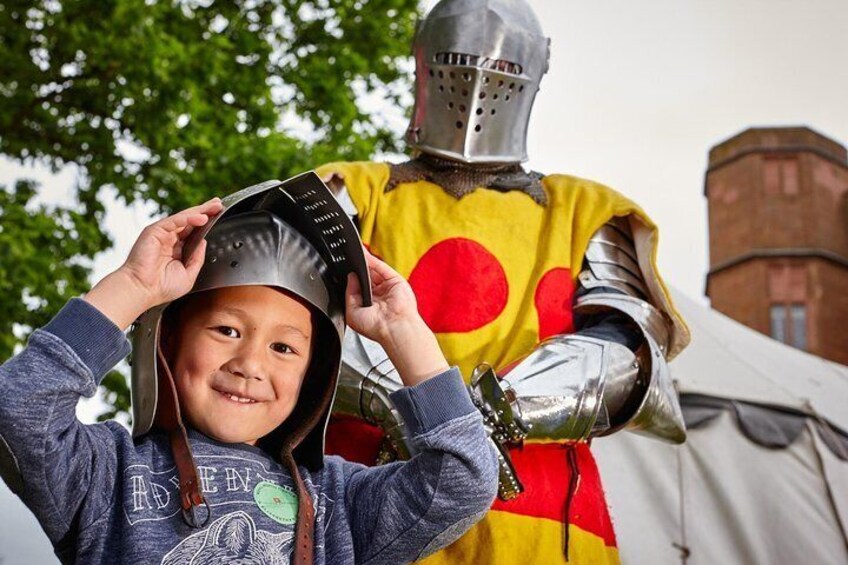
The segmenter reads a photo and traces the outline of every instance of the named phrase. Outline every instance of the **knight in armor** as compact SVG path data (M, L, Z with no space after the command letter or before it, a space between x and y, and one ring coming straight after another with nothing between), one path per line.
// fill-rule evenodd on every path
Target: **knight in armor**
M317 170L358 223L364 243L411 282L422 316L436 335L450 363L460 366L500 456L500 494L486 518L451 546L425 560L426 564L457 563L616 563L620 560L600 478L589 446L593 438L629 429L677 444L685 440L685 428L667 363L689 343L689 333L656 269L657 227L637 205L605 185L562 174L543 174L525 171L527 130L533 102L549 63L549 42L525 0L441 0L420 24L413 47L416 67L415 102L407 136L413 159L398 165L372 162L334 163ZM410 455L404 423L387 396L400 385L395 371L377 345L352 333L345 338L341 381L328 434L328 449L371 465Z

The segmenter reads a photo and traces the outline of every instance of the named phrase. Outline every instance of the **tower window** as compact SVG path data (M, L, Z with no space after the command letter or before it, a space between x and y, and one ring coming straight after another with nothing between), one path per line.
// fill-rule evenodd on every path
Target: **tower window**
M786 308L782 305L772 305L770 311L770 334L772 338L783 343L787 343L786 330Z
M806 308L805 304L773 304L770 308L770 334L772 338L786 344L802 350L807 350L807 334L806 327L807 323Z
M766 194L774 195L778 194L793 195L798 194L799 190L799 178L798 161L794 158L766 158L764 162L763 175L764 187Z
M807 350L806 323L806 309L804 305L792 305L790 311L790 318L792 330L793 345L797 348L803 350Z

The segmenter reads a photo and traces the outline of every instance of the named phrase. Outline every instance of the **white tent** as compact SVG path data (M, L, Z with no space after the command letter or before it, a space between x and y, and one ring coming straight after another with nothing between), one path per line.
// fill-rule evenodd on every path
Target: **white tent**
M674 446L630 433L619 434L593 442L614 520L622 559L625 564L776 564L789 563L848 564L848 368L799 351L776 342L677 293L674 298L692 331L692 344L671 364L689 429L687 444Z

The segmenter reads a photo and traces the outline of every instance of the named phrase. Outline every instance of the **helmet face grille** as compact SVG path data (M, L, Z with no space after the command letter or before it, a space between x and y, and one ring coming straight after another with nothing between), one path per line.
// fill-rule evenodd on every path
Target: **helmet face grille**
M317 225L330 252L330 259L335 266L345 262L346 257L342 252L346 247L349 240L343 229L343 226L338 222L347 217L344 213L340 212L337 205L331 207L328 198L332 198L326 190L307 189L300 192L292 193L293 199L301 206L303 210L310 214Z
M532 104L548 65L549 43L529 5L522 0L443 0L434 7L421 24L413 47L416 63L415 105L407 136L414 148L433 155L470 163L514 163L526 160L526 139Z
M428 103L420 115L417 146L435 154L462 160L482 157L491 161L513 162L523 160L526 154L526 130L534 98L528 89L533 83L526 77L475 66L430 65L418 79L423 86Z

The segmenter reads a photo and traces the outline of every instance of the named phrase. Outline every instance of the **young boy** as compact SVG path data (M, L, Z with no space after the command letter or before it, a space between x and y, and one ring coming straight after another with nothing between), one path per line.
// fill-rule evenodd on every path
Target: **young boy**
M497 490L497 461L456 368L449 368L434 337L418 315L414 296L406 280L370 254L366 264L373 290L373 306L365 307L360 279L334 275L345 241L331 211L304 222L304 211L316 208L298 205L280 183L249 188L221 202L215 199L159 221L143 230L123 265L98 283L81 299L72 299L47 326L33 333L26 349L0 367L0 473L35 514L64 563L398 563L416 560L452 542L487 511ZM417 452L410 461L369 468L323 454L323 435L338 375L345 318L349 327L383 345L407 387L392 395ZM102 376L130 350L123 333L137 318L133 347L133 435L115 422L84 426L74 417L79 395L92 396Z

